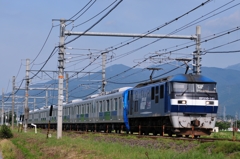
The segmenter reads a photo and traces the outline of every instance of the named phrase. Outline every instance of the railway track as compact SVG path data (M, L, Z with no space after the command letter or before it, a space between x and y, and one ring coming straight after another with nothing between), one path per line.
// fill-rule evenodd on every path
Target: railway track
M165 139L176 140L189 141L189 142L193 141L197 141L201 143L207 142L224 141L236 142L240 142L240 140L236 140L223 138L206 138L202 137L198 138L186 137L181 137L171 136L173 137L166 136L162 136L156 135L158 136L148 135L143 135L133 134L119 133L121 134L115 133L110 133L98 132L94 132L78 131L73 131L77 134L86 134L90 133L106 135L111 135L115 134L113 135L124 136L134 136L138 138L148 138L156 140L159 139ZM67 132L66 130L65 132Z

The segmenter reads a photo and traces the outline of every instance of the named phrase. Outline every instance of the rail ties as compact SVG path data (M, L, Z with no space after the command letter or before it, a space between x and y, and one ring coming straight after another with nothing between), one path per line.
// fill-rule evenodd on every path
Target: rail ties
M160 139L164 139L177 140L190 141L188 142L194 141L198 141L200 143L210 142L221 141L239 142L240 142L240 140L236 140L220 138L199 138L183 137L178 137L172 136L174 137L164 136L157 136L147 135L131 134L122 133L118 134L117 132L117 134L113 133L95 132L91 132L91 133L96 134L108 135L112 134L110 135L127 136L131 136L131 135L136 137L137 138L150 138L155 140ZM80 135L81 134L86 134L90 132L82 131L74 131L75 133Z

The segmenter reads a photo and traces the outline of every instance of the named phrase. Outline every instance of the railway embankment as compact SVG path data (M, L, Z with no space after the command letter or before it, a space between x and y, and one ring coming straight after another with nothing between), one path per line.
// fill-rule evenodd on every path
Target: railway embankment
M3 151L3 156L10 151L14 152L19 159L24 158L50 158L54 159L61 158L88 158L120 159L145 158L149 159L162 158L170 159L174 158L178 159L187 158L208 158L213 159L240 158L240 142L222 141L215 140L214 142L200 142L197 140L192 141L184 140L175 140L168 138L157 138L139 137L132 135L122 135L99 133L91 133L67 132L63 132L63 136L60 140L56 138L56 131L50 130L51 137L47 138L47 134L46 130L38 130L37 135L31 128L26 132L21 132L13 131L14 137L10 139L0 141L3 142L9 142L13 147ZM226 132L222 132L222 135L227 136L231 139L231 133ZM240 134L236 134L236 137L240 136ZM221 136L217 137L221 139Z

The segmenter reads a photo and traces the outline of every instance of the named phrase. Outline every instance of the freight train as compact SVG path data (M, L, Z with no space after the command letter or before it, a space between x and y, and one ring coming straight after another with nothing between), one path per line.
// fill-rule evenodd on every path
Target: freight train
M104 94L97 94L90 96L85 99L79 99L63 105L63 114L62 112L63 126L64 130L92 131L101 132L99 131L110 132L114 131L119 132L122 130L131 133L137 133L147 135L150 133L154 135L162 135L164 134L180 136L184 135L186 136L193 135L197 137L201 135L210 135L215 125L218 106L218 96L216 88L217 83L209 78L202 75L184 74L179 74L139 84L134 87L125 87L113 90ZM53 130L57 128L57 117L58 113L57 106L53 106L52 115L50 118L49 114L50 106L37 110L29 112L29 124L34 123L39 127L46 128L50 120L50 126Z

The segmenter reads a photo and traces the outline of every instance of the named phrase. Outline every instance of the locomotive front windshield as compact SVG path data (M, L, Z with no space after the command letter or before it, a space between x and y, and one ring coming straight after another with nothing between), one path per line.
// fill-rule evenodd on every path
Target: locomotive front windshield
M212 83L184 83L174 82L173 84L172 82L171 92L177 92L181 93L190 92L197 92L202 93L200 92L207 93L216 93L216 84Z

